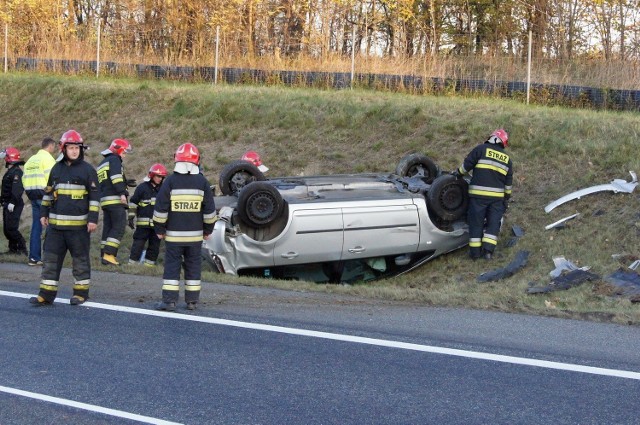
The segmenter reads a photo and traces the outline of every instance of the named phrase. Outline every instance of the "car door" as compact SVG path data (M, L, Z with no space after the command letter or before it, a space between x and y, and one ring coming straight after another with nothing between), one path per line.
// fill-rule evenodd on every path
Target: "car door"
M283 237L279 239L274 248L274 262L276 266L295 264L317 263L340 260L343 248L343 224L341 208L320 208L318 209L301 209L293 211L290 225L285 231Z
M342 260L346 260L375 257L415 252L418 248L420 232L419 220L417 207L412 203L398 203L400 204L374 205L343 208L344 232L344 246Z

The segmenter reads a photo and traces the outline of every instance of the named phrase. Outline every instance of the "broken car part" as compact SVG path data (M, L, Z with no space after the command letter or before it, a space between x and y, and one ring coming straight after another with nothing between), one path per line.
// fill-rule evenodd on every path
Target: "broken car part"
M584 270L576 269L553 279L550 284L542 287L530 287L525 291L529 294L534 294L545 293L560 290L566 290L578 286L587 281L599 280L600 276Z
M554 228L560 228L564 227L564 224L568 221L579 216L579 213L576 213L572 215L559 220L546 226L545 225L545 230L548 230Z
M519 251L514 258L506 267L498 269L483 273L477 278L477 282L481 283L500 280L511 276L526 265L529 255L529 251Z
M633 192L638 183L636 173L633 171L629 171L632 178L630 182L620 179L614 179L611 183L599 185L582 189L566 195L552 202L545 207L545 212L549 213L552 210L558 206L572 200L579 199L584 196L595 193L605 191L612 191L616 193L620 192L629 193Z

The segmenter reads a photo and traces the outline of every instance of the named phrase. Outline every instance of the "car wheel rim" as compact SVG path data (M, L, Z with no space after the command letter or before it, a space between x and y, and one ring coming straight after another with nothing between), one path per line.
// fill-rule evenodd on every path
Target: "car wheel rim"
M273 196L265 193L261 193L251 198L247 204L247 215L255 222L260 224L268 222L274 213L275 209L276 201Z
M464 199L464 195L463 191L461 187L457 185L450 185L445 188L441 193L440 198L440 203L444 209L450 211L454 211L458 209L462 204Z

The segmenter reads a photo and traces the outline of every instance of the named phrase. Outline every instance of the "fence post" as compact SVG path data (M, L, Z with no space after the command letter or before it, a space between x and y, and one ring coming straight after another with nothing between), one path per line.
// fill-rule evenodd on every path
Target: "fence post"
M4 57L4 73L7 73L8 69L8 57L7 59L8 51L8 23L5 23L5 30Z
M528 36L528 48L527 71L527 85L526 90L527 94L526 97L526 101L527 105L529 104L530 94L531 71L531 64L532 42L532 31L530 28Z
M219 24L216 28L216 37L215 54L214 75L214 85L217 85L218 68L219 62L219 31L220 27Z
M96 64L96 78L100 77L99 76L100 62L100 49L101 29L101 20L99 16L98 20L97 35L97 43Z
M354 79L355 73L355 35L356 33L355 22L352 28L352 41L351 39L352 44L351 65L351 74L350 89L353 90Z

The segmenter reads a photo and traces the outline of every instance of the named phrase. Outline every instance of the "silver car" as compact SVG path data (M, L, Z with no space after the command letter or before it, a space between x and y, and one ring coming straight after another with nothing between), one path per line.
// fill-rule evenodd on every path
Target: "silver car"
M221 171L219 186L223 195L215 198L220 220L216 222L213 234L203 245L203 258L215 271L235 275L251 275L332 283L364 281L405 273L442 254L468 245L468 229L465 218L468 202L466 181L440 171L433 161L424 155L413 154L401 159L395 173L385 174L379 173L277 178L268 180L252 163L236 160Z

